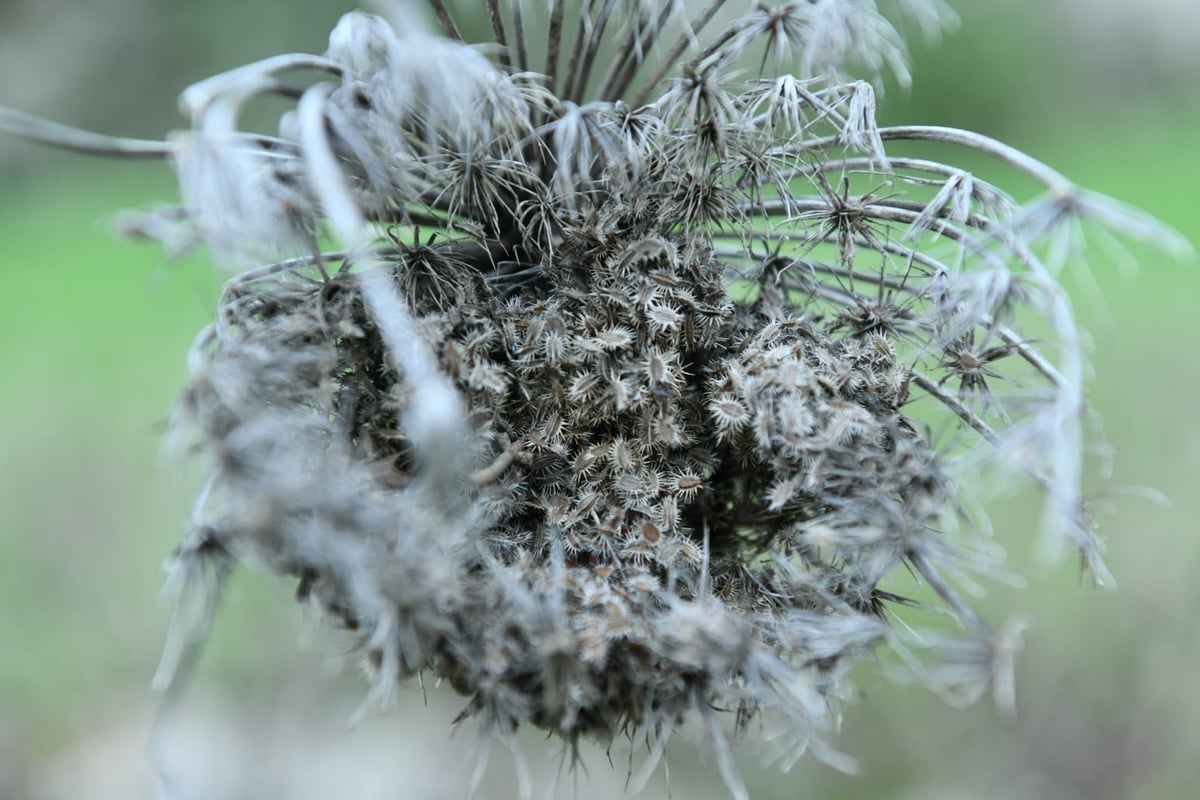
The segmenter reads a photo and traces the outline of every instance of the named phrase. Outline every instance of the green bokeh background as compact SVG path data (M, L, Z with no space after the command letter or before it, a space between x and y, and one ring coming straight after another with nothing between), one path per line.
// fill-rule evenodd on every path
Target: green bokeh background
M108 230L114 211L172 199L171 177L163 164L103 163L0 139L0 721L0 797L152 797L155 783L145 749L160 698L148 689L170 610L159 598L162 559L183 535L196 478L194 465L169 461L161 450L161 428L185 375L186 347L211 314L222 279L200 255L169 263L152 244L117 242ZM1071 284L1092 335L1095 373L1089 396L1116 451L1115 473L1098 501L1118 591L1100 593L1083 584L1071 562L1050 569L1033 558L1034 496L1019 496L992 508L997 535L1031 579L1024 590L996 587L988 595L995 619L1025 612L1035 621L1018 666L1019 716L1008 722L986 705L954 710L921 689L898 687L861 670L858 701L847 704L841 746L859 759L863 774L853 779L806 759L784 777L746 752L739 757L756 798L1187 798L1200 786L1200 587L1200 422L1200 271L1135 246L1143 271L1131 277L1102 249L1089 254L1100 303L1079 280ZM963 1L963 28L935 48L913 40L915 89L890 89L883 107L888 121L965 125L1013 143L1088 186L1149 210L1194 242L1200 241L1200 59L1177 41L1200 41L1200 13L1188 2L1160 0L1109 24L1100 9L1137 4L1079 0ZM325 644L299 644L304 630L285 583L244 571L236 577L190 692L164 741L178 797L463 797L471 738L449 733L458 702L432 688L426 703L417 687L401 692L399 710L342 734L363 689L351 664L331 678ZM185 3L145 0L27 3L0 4L0 102L116 134L157 136L173 124L173 95L189 81L273 52L323 49L327 31L350 4L327 0ZM670 758L674 797L723 797L714 767L684 741ZM618 797L626 771L595 752L578 797ZM514 797L513 768L500 748L477 797ZM542 789L555 766L538 737L529 737L526 754ZM1153 487L1170 505L1154 502L1136 487ZM667 796L661 775L644 796ZM964 162L1002 181L992 164Z

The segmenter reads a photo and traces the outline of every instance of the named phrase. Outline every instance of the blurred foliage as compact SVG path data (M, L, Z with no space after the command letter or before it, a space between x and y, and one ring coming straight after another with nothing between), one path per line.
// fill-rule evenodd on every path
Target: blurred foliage
M0 241L4 244L0 301L0 441L0 797L25 795L51 770L86 770L63 756L83 740L104 737L111 715L129 712L149 726L149 681L169 611L157 599L161 562L185 529L192 477L160 456L159 428L183 379L187 344L209 317L220 283L201 255L168 265L152 246L115 243L103 222L115 210L171 197L170 176L163 165L103 164L0 139ZM1139 249L1142 275L1132 280L1103 249L1090 253L1099 304L1085 282L1075 281L1082 314L1094 330L1096 376L1090 397L1116 450L1115 486L1152 486L1172 499L1168 508L1134 495L1096 498L1116 511L1102 520L1120 590L1102 594L1080 586L1070 565L1051 572L1033 563L1032 591L990 590L998 614L1026 609L1037 619L1019 669L1020 718L1005 724L986 705L957 712L927 694L875 682L860 686L874 701L847 707L844 745L862 761L867 777L847 778L806 760L785 778L743 759L758 797L1002 798L1180 798L1193 796L1200 745L1200 702L1190 686L1200 647L1194 612L1200 605L1197 482L1200 432L1193 410L1200 388L1198 272ZM1145 208L1200 242L1192 190L1200 179L1200 163L1189 150L1200 126L1197 73L1138 71L1127 52L1118 66L1101 70L1105 41L1073 39L1076 3L962 1L963 30L936 46L914 41L914 89L888 89L886 119L961 125L1009 140L1088 186ZM81 9L61 0L0 3L0 102L108 132L151 136L179 123L172 97L191 80L275 51L323 49L328 30L350 3L315 0L192 3L110 0ZM269 707L295 697L341 696L361 688L351 674L334 687L321 684L319 654L296 655L296 617L282 585L258 576L236 580L197 681ZM1035 525L1019 498L992 511L996 527ZM438 748L447 737L444 718L427 737ZM140 740L121 758L143 759Z

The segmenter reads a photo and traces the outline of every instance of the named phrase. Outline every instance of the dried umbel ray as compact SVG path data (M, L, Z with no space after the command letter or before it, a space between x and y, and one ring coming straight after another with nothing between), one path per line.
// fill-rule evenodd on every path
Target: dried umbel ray
M963 512L964 477L986 464L989 484L1020 475L1044 490L1051 541L1077 548L1088 571L1105 576L1080 491L1084 361L1070 306L1055 277L1085 217L1174 248L1178 235L981 134L936 127L878 128L872 84L845 78L855 68L907 78L898 33L870 0L754 4L586 0L580 6L487 2L493 45L470 46L452 8L431 0L440 36L406 13L344 16L324 56L280 55L200 82L181 96L194 125L163 143L109 139L2 112L4 130L79 149L173 160L183 205L132 219L128 227L180 249L204 242L229 263L274 262L233 277L195 349L177 424L195 431L212 465L190 535L169 565L184 598L164 663L163 681L203 630L223 576L241 560L299 579L299 595L356 633L380 700L406 677L435 675L469 698L465 713L502 738L528 723L575 742L624 736L649 753L634 787L650 774L673 730L689 715L703 723L731 792L744 797L719 713L735 712L735 734L760 714L786 732L780 754L787 762L807 748L836 759L821 736L836 726L836 700L850 666L887 644L936 691L970 701L989 689L1009 704L1017 626L990 627L955 586L998 567ZM981 151L1045 185L1046 195L1025 206L968 171L884 149L908 142L941 142ZM888 622L910 600L889 589L894 574L918 576L959 633L920 636ZM242 106L263 93L294 99L275 137L238 130ZM932 33L954 18L937 0L884 3Z

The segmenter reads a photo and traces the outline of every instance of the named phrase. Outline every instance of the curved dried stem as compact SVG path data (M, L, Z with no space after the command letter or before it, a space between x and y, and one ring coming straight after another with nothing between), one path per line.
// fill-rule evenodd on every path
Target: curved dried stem
M11 109L0 107L0 133L14 136L34 142L92 155L111 157L139 159L161 159L170 157L173 151L170 142L115 137L94 133L46 120Z

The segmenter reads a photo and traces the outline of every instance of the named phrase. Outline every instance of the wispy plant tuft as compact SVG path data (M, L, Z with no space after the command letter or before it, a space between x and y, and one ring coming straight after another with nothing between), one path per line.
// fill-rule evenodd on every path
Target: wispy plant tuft
M352 12L335 27L326 55L281 55L203 81L182 94L192 127L161 143L107 139L0 111L0 128L69 147L132 156L168 155L178 171L182 205L129 223L175 248L202 242L235 268L266 259L228 281L214 321L197 339L176 426L196 431L211 468L190 536L171 563L186 588L240 560L297 578L299 595L356 633L379 700L398 682L428 673L462 693L484 732L506 738L521 724L541 727L568 742L625 737L648 753L644 781L676 727L691 718L705 729L732 794L744 797L721 716L729 713L738 736L759 716L785 729L784 764L807 750L843 765L828 743L848 669L881 646L893 647L928 685L949 697L972 700L989 689L1008 707L1021 624L990 625L961 589L1001 569L966 512L982 488L964 480L986 466L989 491L1026 479L1045 492L1047 543L1077 549L1091 574L1108 580L1080 489L1085 361L1069 301L1045 256L1075 258L1074 233L1083 217L1172 248L1179 239L1139 213L1085 191L1040 162L980 134L937 127L878 127L874 84L885 70L907 81L901 21L934 35L955 17L939 0L821 0L750 4L585 0L580 4L488 1L486 19L431 0L434 34L408 5L385 17ZM904 154L906 142L941 142L981 151L1044 185L1046 195L1023 207L1002 189L957 167ZM239 129L242 107L265 93L295 100L273 136ZM958 629L924 634L895 621L913 604L943 609ZM204 603L172 638L164 678L210 617ZM919 602L896 591L908 572L928 586ZM469 23L487 24L493 42L473 46Z

